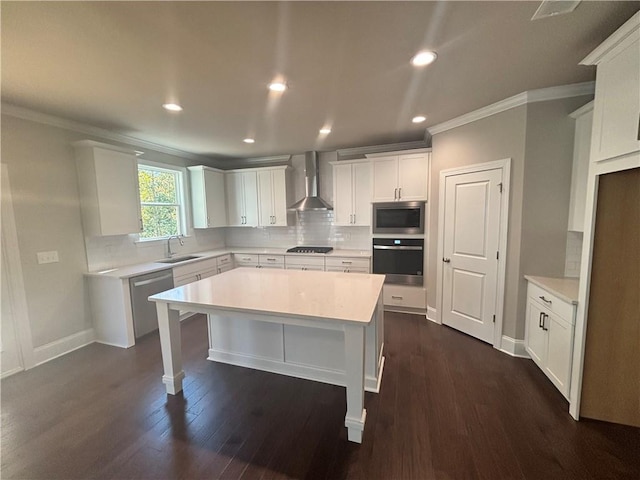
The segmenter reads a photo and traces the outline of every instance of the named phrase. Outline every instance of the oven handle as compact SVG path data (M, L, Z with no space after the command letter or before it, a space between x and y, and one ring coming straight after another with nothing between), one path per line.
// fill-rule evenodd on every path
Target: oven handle
M390 246L378 245L374 245L373 247L374 249L387 250L423 250L423 247L417 246Z

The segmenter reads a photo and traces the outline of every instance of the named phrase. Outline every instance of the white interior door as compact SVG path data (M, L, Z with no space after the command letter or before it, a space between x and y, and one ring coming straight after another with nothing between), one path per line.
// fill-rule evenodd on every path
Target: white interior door
M475 172L446 176L444 198L443 250L442 319L443 323L486 342L493 343L498 273L498 254L500 234L500 222L502 169L492 169Z

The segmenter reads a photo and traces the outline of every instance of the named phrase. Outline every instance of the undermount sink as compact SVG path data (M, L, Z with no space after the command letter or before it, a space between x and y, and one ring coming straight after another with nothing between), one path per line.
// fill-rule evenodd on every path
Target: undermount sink
M195 259L201 258L202 257L191 255L186 255L188 256L184 256L167 259L160 260L156 263L160 263L173 264Z

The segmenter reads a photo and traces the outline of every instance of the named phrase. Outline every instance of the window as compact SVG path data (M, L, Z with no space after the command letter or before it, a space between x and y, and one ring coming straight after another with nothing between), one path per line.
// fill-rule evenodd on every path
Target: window
M143 225L143 230L140 234L140 240L166 238L173 235L185 234L185 225L183 185L183 173L179 170L147 164L138 164L138 175Z

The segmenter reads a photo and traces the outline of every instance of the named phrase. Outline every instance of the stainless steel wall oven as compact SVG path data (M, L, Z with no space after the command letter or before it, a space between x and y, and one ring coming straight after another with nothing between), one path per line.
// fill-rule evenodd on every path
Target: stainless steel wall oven
M423 285L424 246L424 239L410 238L373 238L373 273L386 275L385 283L421 286Z

